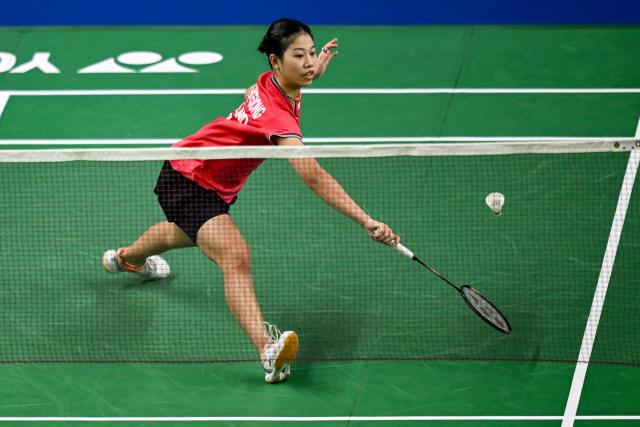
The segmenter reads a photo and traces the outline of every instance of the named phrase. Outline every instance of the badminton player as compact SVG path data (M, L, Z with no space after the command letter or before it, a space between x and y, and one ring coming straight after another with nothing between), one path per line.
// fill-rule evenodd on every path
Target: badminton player
M138 274L147 280L164 279L170 274L169 264L158 255L171 249L195 246L222 269L226 301L235 318L257 350L265 372L265 382L272 383L283 381L290 375L290 363L295 357L298 347L298 337L294 331L279 332L275 326L265 323L253 288L249 247L229 214L230 209L247 178L265 159L194 160L168 160L163 166L154 189L167 220L152 226L130 245L105 252L102 261L104 268L111 273L126 271ZM247 92L245 102L225 118L221 117L206 125L196 133L176 143L175 147L245 146L264 145L302 146L302 138L299 124L301 89L323 75L329 63L336 56L337 38L328 42L317 56L311 29L303 23L290 19L280 19L271 24L257 49L267 56L271 70L260 75ZM400 241L388 226L371 218L352 200L341 186L313 158L289 159L290 164L307 186L329 205L363 227L365 232L381 243L394 244Z

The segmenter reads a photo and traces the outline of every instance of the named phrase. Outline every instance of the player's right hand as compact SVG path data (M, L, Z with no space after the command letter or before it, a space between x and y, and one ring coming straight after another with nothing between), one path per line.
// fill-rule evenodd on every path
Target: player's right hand
M364 224L364 227L371 238L376 241L391 246L397 245L400 241L400 237L393 233L393 230L387 225L381 222L372 219Z

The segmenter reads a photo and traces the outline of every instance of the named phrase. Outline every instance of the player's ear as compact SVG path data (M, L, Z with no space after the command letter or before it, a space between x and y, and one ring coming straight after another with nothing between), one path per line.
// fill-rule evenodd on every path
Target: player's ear
M278 69L280 64L280 60L276 55L272 53L268 57L271 68L274 70Z

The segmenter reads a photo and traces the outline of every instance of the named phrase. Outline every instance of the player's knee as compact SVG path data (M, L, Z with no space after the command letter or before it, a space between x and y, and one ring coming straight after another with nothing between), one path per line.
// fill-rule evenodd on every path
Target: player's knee
M230 252L224 259L221 263L221 267L225 273L243 273L250 272L250 268L251 260L250 251L248 247L244 247L242 248L238 248Z
M175 224L171 224L170 230L166 233L167 243L172 246L175 246L181 243L183 239L183 234L184 234Z
M188 246L190 244L192 244L187 235L174 223L164 223L161 228L161 232L164 239L164 243L166 247L172 248Z

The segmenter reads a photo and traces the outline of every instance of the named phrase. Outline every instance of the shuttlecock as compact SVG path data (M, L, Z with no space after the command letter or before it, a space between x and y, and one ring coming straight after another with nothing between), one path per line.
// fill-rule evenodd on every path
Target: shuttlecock
M496 216L500 215L505 202L505 198L503 194L498 192L493 192L488 194L485 200L486 204L492 211Z

